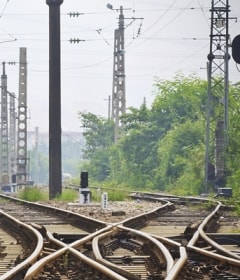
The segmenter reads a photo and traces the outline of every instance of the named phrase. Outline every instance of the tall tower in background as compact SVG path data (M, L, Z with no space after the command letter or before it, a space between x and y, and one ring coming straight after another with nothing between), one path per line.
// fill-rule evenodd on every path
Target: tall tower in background
M9 162L10 166L9 170L9 174L12 183L16 183L16 116L16 108L15 104L16 98L15 93L12 93L8 92L10 101L9 104L10 105L9 112Z
M9 165L8 146L8 133L8 106L7 85L7 76L5 70L5 62L3 62L2 65L3 68L1 78L1 181L3 185L5 185L9 183Z
M26 185L27 181L27 159L28 161L27 154L27 48L20 48L19 74L19 86L18 105L18 109L17 142L17 154L16 161L17 169L16 178L18 186Z
M228 140L228 90L229 78L228 63L230 58L228 50L229 46L229 5L228 0L212 0L211 11L210 51L208 55L208 89L207 112L206 139L205 168L205 192L207 192L209 182L214 185L215 189L219 187L224 187L225 183L226 170L225 169L225 152Z
M16 99L15 94L8 91L7 88L6 62L2 62L1 88L1 127L0 132L1 130L0 141L1 145L0 146L1 150L0 171L1 176L0 185L3 186L8 185L15 182L12 181L13 175L15 176L16 172L16 112L15 103ZM9 65L16 63L14 62L8 62Z
M115 127L114 129L114 133L115 143L119 139L122 129L122 125L120 120L120 116L126 112L126 104L125 81L125 59L124 36L124 22L123 7L120 5L119 24L118 29L115 30L114 37L114 47L113 70L113 75L112 98L112 119L114 122Z

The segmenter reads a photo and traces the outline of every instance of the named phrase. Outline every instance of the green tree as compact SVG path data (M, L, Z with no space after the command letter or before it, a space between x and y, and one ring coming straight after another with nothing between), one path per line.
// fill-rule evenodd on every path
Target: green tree
M199 121L195 122L189 120L184 123L177 126L166 134L159 142L159 147L158 154L160 162L158 173L160 186L161 184L169 191L181 192L187 194L196 194L203 191L204 165L204 132L205 130L204 123Z
M109 148L113 145L114 141L114 129L113 122L102 117L99 117L91 113L78 113L81 120L82 126L84 128L85 146L83 152L84 158L90 161L84 163L83 168L91 171L89 175L95 180L100 181L105 180L108 176L110 171L109 162Z
M122 137L114 144L113 139L113 122L89 113L83 116L83 125L86 129L85 135L86 139L85 154L96 178L100 180L110 179L119 184L131 185L135 188L146 187L144 188L154 187L160 190L166 190L181 194L198 194L203 192L204 186L205 156L206 114L207 92L207 81L200 79L194 75L186 77L178 73L173 80L165 80L156 79L154 84L155 92L155 98L150 108L147 108L145 101L139 108L130 107L127 113L121 119L125 129ZM233 187L235 193L240 194L238 183L240 179L239 165L240 157L240 133L240 110L240 86L230 86L229 101L229 119L228 144L226 153L227 173L228 171L227 186Z
M125 131L124 135L116 144L112 150L114 155L111 158L111 178L119 182L123 182L134 187L153 187L153 175L156 168L158 166L157 161L157 141L159 137L160 129L156 129L155 123L152 120L152 112L146 106L145 101L138 109L131 107L128 109L128 113L124 115L121 119L124 125Z
M156 174L155 182L159 189L164 190L178 189L181 181L186 177L186 181L194 181L191 177L196 177L196 172L190 174L185 171L191 167L195 166L194 158L191 157L197 151L203 156L201 164L199 164L198 176L200 176L200 181L196 180L194 185L187 190L194 189L200 190L199 182L203 182L204 159L205 127L205 114L207 94L207 82L193 75L186 77L180 73L172 80L162 80L156 79L155 84L155 91L156 95L152 107L152 113L157 127L161 128L162 132L158 140L158 159L159 165Z
M239 184L240 180L240 171L239 167L240 157L240 140L239 142L240 136L240 84L235 85L231 85L229 88L229 120L228 139L228 143L226 156L227 182L227 186L233 188L234 195L240 197L240 188Z
M183 123L190 119L192 121L196 121L205 116L206 107L207 91L207 82L199 78L194 75L186 77L180 73L175 76L173 80L164 80L156 79L155 84L154 83L156 97L155 98L152 107L155 118L158 122L159 126L164 128L167 131L173 127L177 124Z
M155 87L155 92L156 96L150 109L146 108L145 101L139 109L133 108L129 108L129 112L121 118L125 126L125 134L115 146L114 155L111 159L111 170L113 171L114 177L119 182L125 181L135 187L155 187L161 190L168 188L175 188L178 181L181 177L191 157L191 151L195 153L195 147L199 145L202 147L204 140L204 119L205 115L207 83L194 76L186 77L178 73L173 81L162 81L156 78ZM188 154L181 153L181 149L188 150ZM196 187L199 188L199 183Z

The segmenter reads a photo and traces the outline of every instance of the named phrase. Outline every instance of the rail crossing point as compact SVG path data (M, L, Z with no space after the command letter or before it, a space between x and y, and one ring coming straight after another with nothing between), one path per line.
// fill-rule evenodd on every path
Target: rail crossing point
M102 194L101 197L101 208L103 209L107 209L108 207L108 192L107 194L106 192Z

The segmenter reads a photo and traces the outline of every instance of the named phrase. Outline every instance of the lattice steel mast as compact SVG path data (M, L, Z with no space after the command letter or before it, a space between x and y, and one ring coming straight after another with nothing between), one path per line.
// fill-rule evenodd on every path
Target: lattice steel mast
M229 28L228 24L229 20L229 7L228 0L212 0L211 11L210 51L208 57L208 91L207 114L206 137L205 169L205 192L208 192L208 186L211 181L216 189L225 185L225 152L228 140L227 138L228 132L228 87L229 79L228 62L230 57L228 52L229 34Z
M1 176L1 185L7 185L12 183L12 175L16 173L16 122L15 99L15 94L8 91L7 87L6 62L2 62L1 88L1 148L0 172ZM14 63L8 62L8 64L16 64Z
M7 85L7 76L5 72L5 62L2 63L3 71L1 77L1 179L2 185L5 185L9 183L9 169L8 150L8 137L9 139L8 132L8 106Z
M114 132L114 136L116 142L119 138L122 130L122 125L120 120L120 116L126 112L126 108L125 77L125 59L124 36L124 22L123 7L120 5L119 24L118 29L115 29L114 36L114 48L113 71L113 75L112 98L112 119L114 122L115 127Z
M18 107L18 120L17 143L17 156L16 160L17 170L16 176L17 184L19 187L26 185L27 181L28 172L27 171L27 160L28 162L27 153L27 48L20 48L19 77L19 84Z
M16 179L13 179L13 175L15 178L16 174L16 113L15 102L16 98L14 93L12 93L8 92L10 101L10 105L9 112L10 113L9 120L9 162L10 165L9 170L9 174L12 183L16 183Z

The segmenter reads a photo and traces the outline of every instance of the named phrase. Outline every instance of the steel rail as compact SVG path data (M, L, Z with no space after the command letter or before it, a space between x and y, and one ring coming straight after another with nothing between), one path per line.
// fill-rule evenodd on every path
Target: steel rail
M112 270L113 270L127 278L126 279L136 280L140 279L136 276L131 274L131 273L120 268L116 265L104 259L101 254L98 245L99 239L104 238L113 234L113 231L108 231L96 236L93 240L92 243L92 245L94 257L98 263L102 264L105 267L107 267Z
M92 267L98 271L109 277L110 279L117 280L127 280L127 278L125 278L115 272L93 260L83 254L70 246L64 244L64 247L38 261L38 262L31 266L27 272L24 278L24 280L31 280L42 270L43 270L45 265L56 260L56 259L69 253L73 254L76 258L80 260L84 263Z
M0 193L0 197L17 202L22 203L29 206L30 208L31 206L37 209L38 209L46 211L46 209L47 209L58 214L63 215L68 218L74 217L74 219L79 218L79 222L81 222L83 230L87 228L86 232L87 230L88 232L90 227L93 233L94 232L99 229L106 227L107 225L106 223L99 220L76 213L48 205L44 205L40 203L35 203L27 201L13 197L1 194Z
M214 217L214 216L219 210L222 205L221 202L217 202L217 205L213 212L203 220L198 229L194 234L190 241L188 243L186 247L188 251L193 251L211 258L213 258L221 262L225 262L229 264L237 267L240 268L240 260L236 258L235 254L231 257L232 254L229 254L230 252L222 247L222 246L218 244L208 237L207 236L204 232L204 228L207 224L210 219ZM200 236L201 237L212 246L218 250L228 255L229 256L219 255L220 254L214 252L208 251L204 249L196 247L195 245Z
M75 254L79 259L79 255L81 260L85 259L85 263L90 264L91 260L85 256L81 253L80 254L76 253L79 246L80 246L89 241L90 241L97 235L108 230L114 226L110 225L105 228L99 230L82 238L79 240L75 241L70 244L67 244L57 239L53 236L51 232L47 231L46 232L46 236L48 241L60 247L60 248L50 255L43 258L35 263L27 272L25 276L24 280L29 280L31 279L39 273L48 262L53 260L66 253L66 250L68 250ZM102 267L98 267L98 270L105 273L109 274L109 271L104 271ZM116 276L111 275L112 279L120 279L122 278L112 278ZM95 263L91 263L92 264L94 268L95 267ZM122 280L127 280L123 277Z
M69 246L75 249L79 248L78 247L91 240L96 236L103 233L104 232L108 231L112 228L113 228L114 225L110 225L106 226L106 227L84 237L79 240L77 240L70 244Z
M187 247L192 249L197 247L194 246L194 245L197 241L199 237L199 236L214 248L218 251L224 254L230 258L225 258L227 259L236 259L240 261L240 256L231 252L223 247L207 236L207 235L204 231L204 229L207 225L210 220L213 219L216 214L220 209L222 207L222 203L221 202L217 202L217 206L216 207L203 221L199 226L198 229L193 236L193 237L189 242L187 246ZM218 255L218 254L213 252L207 251L208 252L213 256ZM220 257L226 257L224 256L220 255L222 256Z
M229 257L224 256L210 251L204 250L206 249L199 248L193 245L196 243L194 241L198 239L200 235L199 231L196 231L192 239L190 240L192 241L190 245L189 243L187 246L187 251L193 251L199 254L201 254L207 257L213 258L221 262L223 262L236 266L240 268L240 261L236 259Z
M211 212L202 222L199 226L195 233L194 233L192 238L189 241L187 245L189 247L194 247L194 245L197 241L200 235L200 231L199 228L201 227L202 231L203 229L211 218L218 212L220 208L220 204L218 202L217 205L214 210L214 211Z
M197 201L197 202L201 201L208 202L209 200L209 199L202 197L183 196L179 196L170 194L162 193L153 193L141 192L135 193L137 192L130 194L130 197L137 199L137 198L141 199L148 199L152 201L158 201L158 199L159 199L171 202L176 202L180 201L180 202L184 201L182 200L191 202L192 201Z
M214 212L207 217L199 227L199 230L198 228L201 237L207 242L214 248L228 256L232 258L234 258L240 260L240 256L231 252L223 247L207 236L208 235L204 232L204 228L207 224L210 219L214 218L215 213L222 207L222 203L221 205L220 201Z
M36 261L42 251L43 245L43 238L41 234L36 230L32 227L18 220L6 213L0 210L0 216L1 216L7 219L15 226L16 224L18 228L22 228L29 232L36 238L37 242L36 246L32 254L22 262L15 267L11 269L0 277L0 280L12 280L15 275L27 268Z
M186 264L188 259L188 257L187 253L186 248L181 246L179 249L180 251L180 257L174 265L173 267L169 272L165 278L165 280L172 280L176 279L177 276Z
M65 247L66 245L71 248L76 249L86 243L90 241L96 236L103 233L104 232L108 231L114 226L112 225L108 225L108 226L88 235L80 239L75 241L70 244L67 244L57 239L53 236L51 232L47 231L46 233L47 237L48 240L53 243L60 247Z
M76 241L69 245L67 245L59 240L55 239L48 231L47 234L48 240L54 243L62 248L47 256L37 262L28 270L26 274L26 278L27 280L29 276L31 280L32 275L37 273L43 268L45 264L51 260L51 257L58 256L65 253L64 248L71 248L74 250L73 246L74 247L78 247L102 232L106 231L109 228L113 227L113 223L112 225L108 225L104 223L100 223L100 231L96 226L96 231L86 237L85 237L80 240ZM30 206L32 205L37 208L42 209L42 208L46 209L46 208L52 211L59 213L66 213L68 217L72 214L67 211L63 210L50 206L47 206L39 204L35 205L37 204L29 202L13 198L14 201L22 202ZM156 216L156 214L154 214L158 209L157 207L156 210L152 211L147 215L151 216ZM93 219L92 219L95 225L96 223L97 222ZM91 219L84 217L88 220L87 223ZM119 275L118 274L116 279L119 279ZM87 258L90 262L92 260L88 258ZM81 214L80 216L79 214L80 218L82 218ZM163 202L167 204L169 203L165 202ZM110 279L115 279L114 277ZM7 198L9 197L3 196ZM74 216L76 216L75 214L74 212ZM83 258L85 257L83 254ZM142 216L144 215L139 215Z
M104 274L104 275L109 277L110 279L117 280L128 280L128 279L124 277L113 271L107 267L104 266L99 263L98 262L91 259L87 257L78 251L72 248L68 249L77 257L81 258L82 261L89 265L93 267Z
M129 279L138 279L138 277L136 277L131 273L118 267L118 266L104 259L101 254L99 248L99 240L103 239L114 234L118 232L119 229L122 230L131 232L138 236L142 239L150 241L161 253L161 254L164 258L166 262L166 271L167 275L170 272L174 265L174 261L170 253L166 247L159 241L153 237L146 233L141 232L137 230L131 229L121 225L116 225L111 231L105 232L95 237L92 242L93 252L96 260L100 263L113 269L119 273L125 276Z
M135 229L137 225L141 225L141 227L143 226L143 222L145 222L148 220L158 216L160 214L164 211L167 211L172 205L173 207L173 203L170 202L163 199L159 199L159 202L165 203L159 207L156 207L156 209L154 209L146 213L137 215L138 216L131 217L124 220L116 224L121 224L129 228L134 227Z
M240 268L240 260L239 262L240 257L235 254L230 252L217 243L207 236L204 230L210 220L213 219L222 206L221 202L204 198L195 198L189 197L184 200L192 199L191 200L208 202L211 201L217 204L215 208L202 222L185 248L181 247L181 251L180 258L175 264L173 268L166 277L166 280L171 280L176 279L178 274L184 267L187 262L188 257L187 256L187 250L191 250L203 255L213 258L221 262L225 261L227 263L235 267ZM195 244L200 237L204 240L214 248L223 253L229 256L228 257L196 247ZM167 198L174 199L173 195L169 197L164 195L166 201ZM181 198L183 197L178 197Z
M76 217L77 215L81 221L86 222L85 226L92 223L95 226L91 228L94 230L92 234L90 233L87 237L77 241L73 242L70 246L53 237L50 232L46 231L45 233L49 241L54 242L58 246L63 248L58 249L54 252L38 261L37 262L35 257L34 262L30 259L21 264L23 265L26 263L30 264L34 263L27 271L26 276L25 274L26 279L32 279L33 275L36 275L44 266L46 264L50 261L57 258L59 256L63 255L67 250L72 252L80 258L80 260L89 265L108 276L112 279L116 279L127 280L127 279L120 276L114 272L100 265L96 262L80 253L78 255L77 249L71 248L72 245L78 247L92 238L100 232L104 231L113 226L100 221L80 215L81 214L74 213L60 209L50 206L40 205L42 204L37 204L2 195L5 198L9 199L32 206L35 208L43 209L47 209L56 213L66 214L68 218L72 216ZM12 280L12 276L14 272L13 273L9 271L9 276L6 278L0 278L0 280ZM41 249L38 255L41 253L44 246L42 245ZM40 237L42 237L39 232ZM22 222L19 223L23 224Z
M188 259L186 248L181 245L180 243L165 237L162 237L157 235L151 234L152 237L167 245L172 247L176 247L179 249L179 253L180 257L178 259L174 264L174 265L167 275L165 279L166 280L173 280L176 276L182 269L185 265Z
M39 260L34 264L30 267L25 275L24 280L32 280L44 267L47 263L53 261L57 258L65 254L68 250L69 249L67 245L64 246L64 247L58 250L43 258Z
M51 233L47 232L48 239L57 245L62 248L38 261L30 268L28 270L25 277L31 277L27 275L36 275L44 266L48 261L56 259L59 255L63 255L67 252L69 252L88 265L93 267L105 274L105 268L94 260L87 257L76 249L91 239L93 244L103 235L107 234L108 231L112 233L116 227L118 228L133 232L136 234L142 233L142 232L129 228L129 226L142 224L143 222L153 218L162 213L162 211L167 211L174 203L167 201L167 197L162 199L158 198L158 201L164 202L164 205L144 214L141 214L132 218L129 218L121 222L111 224L98 221L100 226L95 228L95 232L90 233L89 235L68 245L53 237ZM215 216L222 206L220 202L213 201L214 203L218 203L213 212L204 219L185 248L181 246L179 247L180 257L174 265L173 259L171 265L167 265L167 273L166 280L172 280L176 278L178 274L187 262L187 256L186 249L190 251L194 251L198 253L215 259L221 262L225 262L234 266L240 267L240 262L236 257L236 255L225 249L207 236L204 230L209 221ZM208 251L204 249L196 247L195 244L200 237L208 243L214 248L229 255L229 257L223 256L213 252ZM173 245L169 239L151 235L151 238L155 239L158 243L163 245L167 251L167 259L169 258L168 254L172 257L167 249L163 244ZM51 206L46 207L56 212L63 213L70 215L68 211L56 208ZM120 279L124 280L129 279L120 276L116 271L115 275L109 276L112 279ZM192 198L193 199L207 202L210 200L203 198ZM79 216L91 221L92 219L78 214ZM0 278L0 280L9 280L12 278ZM46 208L45 205L38 204L38 206ZM29 280L33 278L24 278L24 280ZM100 267L95 267L96 262ZM112 272L109 268L107 273ZM162 248L160 245L159 248L162 252ZM92 222L97 222L93 218ZM28 202L30 204L36 205L36 204ZM148 239L150 235L146 234ZM174 245L178 245L177 241ZM191 198L184 198L187 200ZM17 198L16 201L20 201ZM164 252L164 257L166 258Z
M174 261L169 251L163 243L158 240L157 240L150 235L148 234L137 230L131 229L121 225L118 225L118 228L125 230L127 230L148 240L162 252L164 259L165 257L167 267L166 270L167 274L173 268L174 262Z

